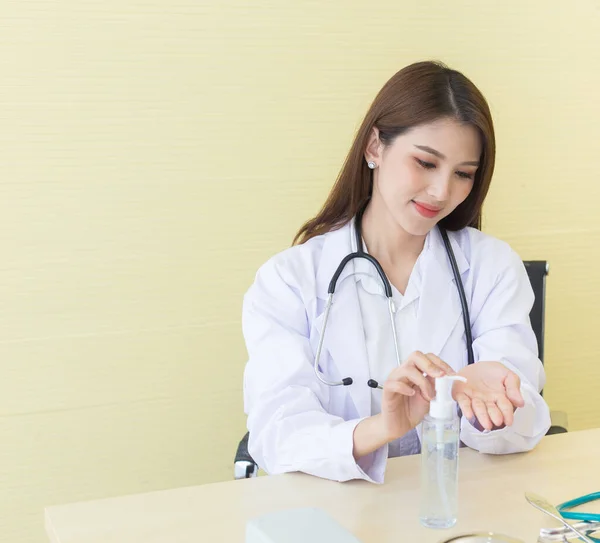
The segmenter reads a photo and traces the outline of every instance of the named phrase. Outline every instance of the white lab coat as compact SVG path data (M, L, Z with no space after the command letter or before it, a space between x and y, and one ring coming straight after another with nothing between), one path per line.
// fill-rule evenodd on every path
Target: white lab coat
M353 456L353 431L359 421L371 415L371 389L365 384L369 378L364 332L355 280L346 281L353 268L349 263L338 280L320 361L321 370L329 379L354 378L351 386L327 387L314 374L313 363L322 325L329 282L342 259L351 252L351 224L285 250L271 258L258 270L255 280L244 297L242 323L249 358L244 373L244 399L249 435L249 452L260 467L270 474L298 471L338 481L362 479L377 483L383 483L388 454L387 445L356 462ZM471 227L449 234L469 305L475 361L500 361L520 376L525 406L516 410L513 426L489 432L478 431L463 417L461 424L461 439L466 445L483 453L502 454L531 450L550 427L549 408L539 393L545 383L545 373L537 354L537 342L528 318L534 295L521 259L507 244ZM433 229L429 235L429 251L422 256L421 281L416 344L419 351L436 354L457 371L468 363L460 300L440 231Z

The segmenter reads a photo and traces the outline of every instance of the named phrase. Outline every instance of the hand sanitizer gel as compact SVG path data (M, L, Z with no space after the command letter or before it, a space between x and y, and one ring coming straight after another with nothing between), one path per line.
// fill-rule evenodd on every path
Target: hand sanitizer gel
M458 473L459 419L455 402L450 392L454 380L467 381L463 376L444 376L435 380L436 398L430 402L430 412L425 417L422 424L421 451L421 492L420 521L423 526L430 528L450 528L457 522L458 499Z

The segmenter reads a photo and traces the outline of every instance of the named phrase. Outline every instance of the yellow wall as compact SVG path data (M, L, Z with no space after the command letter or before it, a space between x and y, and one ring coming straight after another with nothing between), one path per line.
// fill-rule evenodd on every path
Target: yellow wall
M282 1L113 0L26 2L6 1L0 3L0 289L0 541L43 542L42 509L44 505L231 478L233 450L244 429L240 380L246 356L240 329L241 300L258 266L273 253L286 247L299 224L318 208L331 185L362 114L383 82L405 63L438 57L471 76L488 96L497 123L498 168L487 208L485 229L511 242L524 258L549 258L547 343L548 399L553 409L567 410L573 430L600 425L600 373L598 333L600 296L598 204L600 200L599 164L600 6L596 0L570 2L380 1Z

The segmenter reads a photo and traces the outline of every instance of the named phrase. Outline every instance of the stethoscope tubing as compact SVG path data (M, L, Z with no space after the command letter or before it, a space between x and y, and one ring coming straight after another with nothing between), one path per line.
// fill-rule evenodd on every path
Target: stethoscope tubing
M326 328L338 280L347 264L357 258L364 258L374 266L382 282L388 302L388 308L392 330L397 366L401 365L396 326L394 316L393 294L391 285L380 263L371 255L364 252L362 241L361 226L362 216L365 210L364 206L355 218L355 232L357 251L349 254L343 258L331 279L328 288L328 296L324 312L323 326L321 331L314 362L314 371L320 382L328 386L347 386L353 384L353 380L350 376L337 381L333 381L326 379L320 370L319 363L324 342ZM468 360L468 364L474 364L474 359L472 334L467 300L453 250L446 231L438 226L449 258L453 274L459 294L466 337ZM367 383L369 387L379 389L384 388L375 380L370 378Z

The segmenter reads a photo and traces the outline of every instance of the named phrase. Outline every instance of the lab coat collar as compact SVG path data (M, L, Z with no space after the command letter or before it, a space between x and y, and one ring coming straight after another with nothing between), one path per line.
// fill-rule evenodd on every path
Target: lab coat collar
M348 387L359 417L371 415L371 389L366 384L369 379L367 351L356 280L346 280L352 276L354 267L348 262L338 279L328 320L324 346L337 366L337 370L342 377L352 377L354 383ZM450 335L461 319L461 306L450 263L439 229L435 228L428 235L421 267L421 284L419 306L417 318L417 349L423 352L440 355ZM340 263L353 249L353 223L348 223L340 228L325 234L317 276L317 296L324 301L328 296L328 286ZM455 237L449 235L459 271L462 276L469 268L468 262ZM317 326L321 328L323 315L319 315Z
M409 305L419 298L421 283L421 267L424 256L430 249L431 243L430 234L428 234L425 240L423 249L416 262L406 289L403 295L399 295L397 289L392 285L396 310L400 310ZM353 259L355 281L368 293L377 296L385 297L384 287L377 271L371 263L364 259ZM350 236L351 248L354 253L357 249L355 235L355 226L353 221L350 226ZM363 240L363 250L368 254L369 252Z
M317 294L321 299L326 299L328 289L331 279L344 257L356 250L354 239L354 219L338 229L325 234L325 238L322 250L321 257L317 272ZM443 240L438 228L434 228L427 235L423 251L426 255L424 264L427 268L433 263L438 269L436 275L438 279L443 279L444 282L450 281L455 282L451 266L444 244ZM469 264L460 246L453 235L449 233L450 241L461 277L469 268ZM337 281L338 286L354 271L354 267L348 262Z
M352 246L350 241L351 223L347 223L337 230L333 230L325 234L321 255L316 277L317 281L317 296L323 299L327 298L329 285L333 276L341 262L346 256L352 252ZM336 291L346 277L352 273L352 269L350 264L346 265L337 281Z

